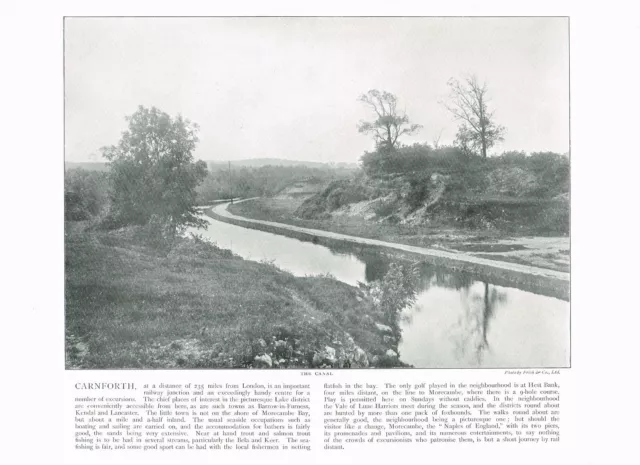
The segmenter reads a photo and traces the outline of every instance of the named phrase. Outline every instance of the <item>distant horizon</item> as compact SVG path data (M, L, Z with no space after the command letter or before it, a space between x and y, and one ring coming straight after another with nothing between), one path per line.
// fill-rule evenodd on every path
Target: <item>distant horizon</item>
M425 126L418 134L402 139L402 143L431 143L440 136L440 145L452 145L458 124L439 102L447 99L447 80L474 74L487 83L496 121L508 128L504 142L495 146L492 153L511 151L569 153L569 66L568 19L560 18L273 18L67 18L65 22L65 160L79 162L104 161L98 152L101 146L116 144L126 127L125 116L132 114L138 105L155 106L173 116L179 114L201 125L200 142L194 154L197 159L226 161L266 158L325 163L357 163L364 152L373 149L372 139L357 132L357 122L373 118L357 98L372 88L394 92L411 121Z
M339 165L360 165L360 158L354 162L350 161L323 161L311 160L291 159L280 157L259 157L239 159L216 159L193 157L197 160L219 164L238 163L256 160L279 160L293 163L310 164ZM75 163L79 164L86 163L109 163L106 159L101 157L98 159L82 159L70 160L65 157L65 163ZM557 153L560 155L570 156L570 150L563 152L540 150L529 152L525 152L527 156L532 153L547 152ZM502 153L491 155L494 156L498 156L507 151L500 152Z
M343 162L339 161L335 162L330 161L326 162L310 160L299 160L269 157L258 157L254 158L251 158L235 160L227 160L205 159L196 158L196 159L209 163L221 164L222 165L229 163L236 164L246 162L263 160L265 161L269 160L303 164L334 165L359 165L359 160L357 163L351 162ZM102 157L102 159L82 160L67 160L65 157L65 163L76 164L105 164L110 162Z

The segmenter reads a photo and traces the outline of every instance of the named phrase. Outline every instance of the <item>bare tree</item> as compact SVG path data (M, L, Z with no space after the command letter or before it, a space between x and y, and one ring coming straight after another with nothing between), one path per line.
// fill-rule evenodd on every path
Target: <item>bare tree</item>
M396 149L399 143L398 140L400 136L412 134L423 127L418 124L412 124L405 113L399 114L397 108L397 98L395 95L385 91L381 91L373 89L360 96L358 100L371 108L375 113L377 117L375 121L369 122L361 121L358 126L359 133L372 134L377 148Z
M450 89L450 103L445 103L445 107L452 113L455 118L462 122L457 133L456 142L463 150L476 153L480 152L483 158L487 158L487 151L497 142L503 140L505 128L494 123L493 112L488 110L488 99L486 83L480 84L476 76L469 76L463 83L453 78L447 82Z
M436 151L439 147L441 137L444 129L441 129L438 135L438 136L433 139L433 146Z

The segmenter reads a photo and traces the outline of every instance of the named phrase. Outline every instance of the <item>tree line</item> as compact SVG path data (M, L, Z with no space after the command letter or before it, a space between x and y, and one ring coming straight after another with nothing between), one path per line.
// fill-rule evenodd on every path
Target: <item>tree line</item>
M271 196L276 194L293 183L302 180L311 183L323 183L330 180L349 176L353 170L336 167L319 168L304 166L279 166L268 165L259 167L243 167L230 170L221 167L210 168L207 176L197 188L199 202L205 203L215 200L239 197Z

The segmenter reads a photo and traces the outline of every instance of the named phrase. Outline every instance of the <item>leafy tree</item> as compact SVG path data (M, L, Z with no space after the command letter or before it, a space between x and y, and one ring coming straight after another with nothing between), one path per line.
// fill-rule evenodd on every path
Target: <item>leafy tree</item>
M466 154L481 154L483 158L487 158L487 151L504 138L505 128L496 124L493 117L493 112L488 109L488 99L486 83L480 84L475 76L469 76L463 83L453 78L447 82L450 89L450 103L445 104L446 108L450 111L457 120L461 121L456 138L456 143Z
M381 280L375 281L369 285L361 284L367 291L373 303L383 314L385 319L385 323L391 327L395 341L397 342L401 339L400 318L401 312L409 305L413 304L416 301L420 274L417 266L410 266L406 267L396 263L391 263L387 272Z
M410 135L421 129L422 125L410 123L408 116L404 113L400 114L397 109L397 98L395 95L385 91L381 91L373 89L360 96L358 100L365 104L373 110L377 118L371 122L361 121L358 126L359 133L372 134L377 149L384 149L391 151L399 147L399 137L403 135Z
M203 227L206 221L198 217L195 207L196 199L196 186L205 178L207 171L206 164L201 161L195 162L192 154L198 141L198 126L179 115L174 118L154 107L150 109L140 106L134 114L126 118L128 126L117 145L102 148L102 153L110 162L111 168L110 173L112 184L111 198L113 212L119 224L153 224L158 226L164 238L172 242L176 235L188 226Z

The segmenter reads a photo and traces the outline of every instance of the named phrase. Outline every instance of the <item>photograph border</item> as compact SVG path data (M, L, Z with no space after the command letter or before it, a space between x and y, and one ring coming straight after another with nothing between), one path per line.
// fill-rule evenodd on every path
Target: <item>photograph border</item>
M343 368L304 368L300 367L278 368L289 372L322 371L338 371L357 372L371 370L379 371L454 370L481 370L485 371L526 370L534 370L538 372L553 370L570 370L573 366L573 333L572 318L573 314L571 294L573 289L572 272L573 249L571 245L573 212L572 197L572 183L573 165L571 161L572 136L571 75L571 15L565 15L420 15L209 15L205 16L191 15L66 15L62 17L62 82L63 114L62 120L63 128L63 159L62 168L64 181L66 174L65 166L66 160L66 19L88 19L205 19L220 18L224 19L271 18L329 18L352 19L381 19L388 18L427 19L432 18L451 19L532 18L555 18L567 20L568 74L568 115L569 131L568 135L569 153L569 200L570 206L569 215L570 219L569 234L569 294L567 302L569 306L569 323L568 358L569 362L568 366L496 367L441 367L421 368L417 367ZM62 332L63 342L63 366L65 372L104 372L108 371L123 372L137 371L142 372L157 372L161 371L176 372L187 371L196 372L244 371L248 369L223 367L199 368L72 368L67 367L67 344L66 337L67 319L66 296L66 267L63 268L64 315ZM63 251L66 251L66 226L63 220ZM272 372L279 369L268 369L263 371ZM64 187L61 197L64 205ZM428 263L426 258L421 261Z

